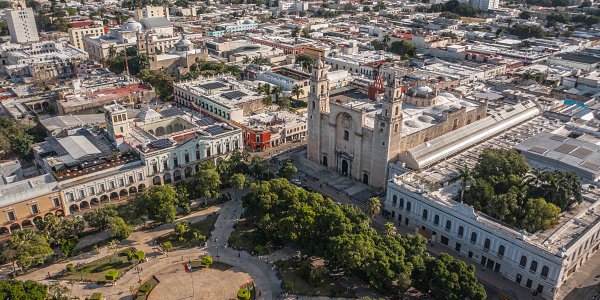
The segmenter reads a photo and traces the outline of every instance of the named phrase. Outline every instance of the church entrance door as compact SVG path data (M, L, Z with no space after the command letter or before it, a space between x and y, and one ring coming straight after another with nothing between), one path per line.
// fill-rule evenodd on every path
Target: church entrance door
M342 166L341 171L342 175L347 176L348 176L348 172L349 168L348 161L344 159L342 161Z

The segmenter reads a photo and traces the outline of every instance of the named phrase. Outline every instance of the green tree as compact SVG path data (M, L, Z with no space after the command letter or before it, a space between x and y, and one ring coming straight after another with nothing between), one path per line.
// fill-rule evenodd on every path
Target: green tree
M372 218L381 211L381 204L379 198L375 197L373 197L368 200L368 209L367 207L368 215Z
M429 284L432 297L436 299L461 300L463 299L482 300L486 299L486 292L482 285L478 283L474 272L476 268L472 265L468 265L462 261L454 258L446 253L442 253L438 258L429 260L427 264L427 272L429 276Z
M387 50L387 51L400 55L404 57L415 57L417 53L416 48L413 44L407 41L401 40L402 41L397 41L393 42Z
M195 182L194 180L196 192L200 197L204 198L204 203L206 206L208 198L213 198L217 197L220 193L221 182L219 173L216 170L213 164L209 163L206 163L201 166L200 170L196 173Z
M278 102L279 100L279 98L283 91L282 90L280 86L275 86L271 91L275 96L275 101Z
M299 170L293 165L293 161L291 159L287 159L284 163L279 170L278 174L279 176L287 179L290 180L292 176L296 174Z
M460 180L461 193L460 196L460 202L463 202L464 198L464 194L467 189L468 184L474 182L474 175L473 171L469 168L465 166L459 170L458 176L455 177L450 180L451 184Z
M397 232L397 230L395 226L392 222L386 222L384 226L385 231L384 229L386 235L388 236L392 236L396 234Z
M213 260L211 256L205 255L207 256L202 257L201 262L206 268L210 268L210 266L213 262Z
M174 233L179 237L183 237L187 235L190 232L191 228L190 223L186 221L184 221L176 224L174 228Z
M529 20L531 17L531 13L528 11L524 10L520 12L519 17L520 19Z
M109 217L107 220L108 225L108 229L110 229L111 235L111 237L118 240L122 240L125 239L130 236L133 231L133 228L125 222L123 218L118 216L114 216L116 217Z
M106 206L99 208L86 212L83 216L84 220L88 223L89 226L99 231L105 230L109 228L109 223L108 219L112 217L118 217L118 211L114 205L106 205Z
M6 281L0 281L0 299L23 299L40 300L44 300L49 299L49 294L46 286L42 284L30 280L26 281L12 280Z
M523 226L527 231L532 233L540 230L548 228L557 222L560 212L560 208L555 205L551 203L547 203L543 198L536 198L534 199L529 199L526 204L524 212L523 222Z
M538 25L526 24L516 24L518 25L514 25L510 30L510 33L517 36L522 39L533 38L541 38L545 36L545 33L542 27Z
M24 229L13 233L12 234L9 243L8 248L3 251L2 255L5 260L10 261L16 261L19 266L25 268L43 263L46 259L54 253L46 236L35 229Z
M304 90L298 85L294 85L291 92L292 95L296 96L296 100L299 101L299 97L302 95L304 95Z
M142 193L138 195L135 201L137 205L138 214L145 215L150 219L157 222L171 222L175 220L176 216L176 205L178 201L177 195L175 189L169 185L163 185L159 186L153 186L150 188L143 191Z
M238 192L240 191L245 187L247 179L245 175L242 173L235 173L230 177L229 181L230 185L234 188L236 200L239 200L238 196Z
M150 83L155 89L158 96L162 99L167 100L171 100L173 96L173 84L175 79L171 76L166 73L162 70L156 70L142 69L137 75L142 81Z
M58 240L58 244L65 257L69 257L72 255L72 251L74 250L77 245L78 241L78 239L76 236L72 236L68 238L61 238Z

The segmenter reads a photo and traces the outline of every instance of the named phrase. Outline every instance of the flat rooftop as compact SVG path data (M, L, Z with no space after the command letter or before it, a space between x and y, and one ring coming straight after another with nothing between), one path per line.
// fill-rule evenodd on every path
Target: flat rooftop
M206 99L231 109L237 108L242 104L246 102L255 101L258 99L263 99L261 95L247 87L239 81L224 77L211 79L195 81L175 84L175 86L183 89L191 93L202 96Z
M422 107L403 102L402 107L403 118L402 135L408 135L443 122L444 114L455 112L462 108L466 109L466 111L470 111L481 106L477 103L458 98L452 94L447 92L442 92L437 95L437 104L429 107ZM370 128L374 128L374 120L377 114L381 114L381 103L369 99L365 93L354 87L348 86L331 91L330 94L331 103L344 106L356 110L365 110L366 116L365 121L365 125Z
M453 156L447 158L425 169L418 171L412 171L395 177L393 182L420 193L426 192L429 198L445 206L456 207L463 205L454 200L460 192L460 182L448 184L448 181L458 175L460 168L467 167L474 168L480 155L486 148L504 148L511 149L526 140L540 133L550 133L560 128L564 125L557 121L549 120L542 116L538 116L463 151ZM596 189L588 189L587 184L583 184L583 192L584 202L576 205L570 210L561 214L558 223L546 230L526 235L526 242L555 255L563 247L568 248L590 225L600 221L600 195ZM504 224L480 212L475 212L482 222L494 229L516 238L520 235L519 230Z

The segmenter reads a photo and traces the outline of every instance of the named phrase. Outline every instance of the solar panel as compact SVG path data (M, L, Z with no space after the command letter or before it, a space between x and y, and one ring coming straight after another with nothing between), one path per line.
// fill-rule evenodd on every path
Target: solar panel
M196 121L196 124L200 126L206 126L213 125L215 123L214 119L207 117L203 118L200 118L202 119Z
M163 149L171 147L173 144L173 142L168 139L159 139L161 140L157 140L150 142L150 145L155 148Z
M226 85L222 83L218 82L209 82L211 83L200 84L199 86L207 90L212 90L226 87Z
M552 135L550 138L550 139L561 142L565 142L567 139L566 137L558 135Z
M528 149L532 152L534 152L539 154L543 154L547 152L548 150L548 149L540 147L533 147L530 149Z
M582 166L588 169L595 171L600 171L600 165L595 164L588 161L584 161L586 162L581 163L581 167Z
M216 135L221 134L227 132L227 131L220 126L218 125L213 125L215 126L211 126L205 129L205 131L212 135Z
M566 154L568 154L577 148L578 147L570 144L562 144L562 145L556 148L555 151Z
M163 117L167 118L169 117L182 115L183 113L180 109L173 107L160 111L160 113Z
M240 91L230 91L232 92L227 92L220 95L230 100L239 98L248 95Z
M592 153L593 151L583 147L579 147L579 148L569 154L578 158L583 159Z

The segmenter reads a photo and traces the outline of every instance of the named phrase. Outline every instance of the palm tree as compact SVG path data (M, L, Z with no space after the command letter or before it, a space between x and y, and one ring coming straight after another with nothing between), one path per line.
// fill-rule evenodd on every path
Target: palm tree
M457 177L452 178L449 183L453 183L460 180L461 182L461 187L460 202L462 203L464 198L464 194L466 190L469 183L473 183L474 182L474 178L475 172L471 169L465 166L461 169L459 169L459 173Z
M378 197L373 197L368 200L368 209L367 211L368 213L371 217L372 218L381 211L381 203Z
M242 61L243 64L249 64L251 60L247 55L245 56L244 57Z
M292 87L291 95L292 93L295 97L296 96L297 101L299 101L299 96L304 94L304 92L302 88L298 85L294 85L293 89Z
M108 57L109 59L114 58L116 54L116 50L114 46L115 45L110 45L108 49Z
M282 91L281 87L277 86L275 86L271 91L275 96L275 101L277 102L279 101L279 97L282 92Z
M396 227L394 225L392 222L388 222L384 224L385 234L387 236L392 236L396 235L397 231Z

